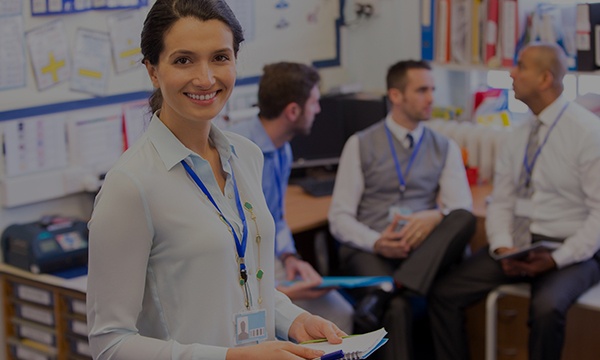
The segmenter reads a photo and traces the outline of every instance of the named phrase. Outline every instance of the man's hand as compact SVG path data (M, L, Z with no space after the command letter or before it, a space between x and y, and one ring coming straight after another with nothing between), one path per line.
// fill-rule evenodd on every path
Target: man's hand
M410 249L406 244L400 242L401 238L400 232L395 231L395 230L400 220L397 215L381 234L380 238L374 243L374 247L373 249L374 253L378 254L387 258L398 259L402 259L408 256Z
M410 215L401 215L399 214L395 215L395 219L406 221L406 223L398 233L401 238L401 242L405 244L405 246L412 250L416 249L429 235L438 224L442 221L443 217L442 213L436 209L426 210L417 212Z
M525 276L534 277L556 268L556 264L553 259L550 251L542 250L531 251L526 258L522 260L510 259L505 259L501 260L501 265L505 274L508 276ZM495 250L495 253L500 255L506 253L515 252L517 248L509 248L503 247Z
M322 283L322 278L314 268L307 262L292 256L288 256L285 260L284 266L286 273L286 279L291 281L299 278L301 280L290 286L278 286L277 289L288 296L291 300L308 299L313 299L321 297L332 289L317 289L316 287Z

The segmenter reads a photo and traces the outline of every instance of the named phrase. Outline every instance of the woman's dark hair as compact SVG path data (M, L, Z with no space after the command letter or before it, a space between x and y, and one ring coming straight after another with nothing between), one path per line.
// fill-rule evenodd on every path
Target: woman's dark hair
M167 31L180 19L190 17L203 21L214 20L219 20L228 26L233 35L233 50L236 57L239 50L240 44L244 39L242 28L231 9L224 0L157 0L150 10L144 22L143 29L141 35L141 49L143 56L143 63L147 62L152 65L158 65L160 55L164 48L164 37ZM156 89L149 99L150 106L153 113L162 107L162 96L160 89Z

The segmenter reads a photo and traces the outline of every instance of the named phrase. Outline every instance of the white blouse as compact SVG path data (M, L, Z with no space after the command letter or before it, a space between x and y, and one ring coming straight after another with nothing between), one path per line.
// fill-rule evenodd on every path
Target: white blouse
M212 125L210 139L218 150L227 177L224 194L220 190L208 162L185 147L155 115L146 132L121 158L108 174L97 198L90 223L89 268L87 299L90 349L95 359L225 359L227 348L234 346L235 330L234 314L245 310L243 289L240 285L235 243L229 227L221 221L215 208L186 172L180 161L186 160L202 180L225 216L241 235L242 224L236 206L232 176L234 172L242 203L249 202L256 217L256 224L245 209L249 233L245 259L249 272L249 284L253 300L253 309L266 309L266 325L269 341L278 337L286 339L291 322L303 311L274 289L274 224L264 199L261 186L263 160L261 150L248 140L232 133L224 133ZM255 276L259 267L266 273L260 282ZM254 241L258 230L262 238L260 246Z

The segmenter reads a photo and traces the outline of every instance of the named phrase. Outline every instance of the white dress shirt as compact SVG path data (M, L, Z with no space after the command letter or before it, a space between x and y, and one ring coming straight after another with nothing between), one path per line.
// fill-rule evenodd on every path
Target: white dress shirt
M251 202L256 219L256 225L246 212L249 233L245 258L254 309L265 309L268 339L285 338L292 322L303 310L292 304L286 296L274 290L274 224L261 189L262 155L257 146L241 136L231 133L223 133L212 125L209 138L218 150L226 177L225 191L221 192L208 162L185 147L155 115L145 133L120 159L108 174L97 199L90 223L89 266L87 301L90 350L95 359L225 359L227 348L235 345L235 325L234 314L245 310L243 289L239 284L239 266L236 260L236 247L228 226L220 219L216 209L188 175L180 162L186 160L204 183L226 218L231 222L239 235L242 227L235 200L232 171L236 179L242 203ZM256 279L259 258L265 275L260 282ZM262 240L259 247L255 241L258 227ZM263 299L260 305L257 300L260 295Z
M357 220L357 210L364 191L364 178L362 172L358 135L354 134L350 137L344 146L337 172L332 201L328 216L331 233L340 241L369 252L373 252L373 246L381 234ZM438 196L438 201L442 209L449 211L457 209L472 209L472 197L468 183L460 149L453 140L449 139L449 145L447 158L439 181L440 189ZM405 147L409 146L406 137L409 130L397 124L388 113L385 121L393 136L398 139ZM411 132L415 144L418 143L423 133L423 125L419 124L416 129ZM380 156L391 156L390 152ZM425 147L419 151L428 151ZM420 166L416 162L413 167Z
M564 97L560 97L540 113L538 117L542 123L539 133L539 144L544 141L552 124L556 120L564 106L569 104L548 137L534 166L531 180L534 191L532 198L533 208L530 229L532 233L558 238L566 238L564 244L551 255L559 268L591 258L600 247L600 163L600 119L577 104L568 102ZM500 247L521 247L529 244L514 244L512 236L513 223L516 200L516 188L521 170L529 133L529 123L520 128L515 129L505 145L503 144L495 164L494 187L491 203L487 211L486 229L491 253Z

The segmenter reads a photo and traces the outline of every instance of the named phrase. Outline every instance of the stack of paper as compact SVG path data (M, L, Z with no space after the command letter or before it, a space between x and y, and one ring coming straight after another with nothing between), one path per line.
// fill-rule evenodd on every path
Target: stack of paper
M301 345L314 349L323 351L327 354L341 350L346 354L357 354L360 359L365 359L387 342L388 340L385 336L388 332L383 328L369 333L358 335L352 335L344 338L342 344L331 344L324 340L318 340L302 343Z

